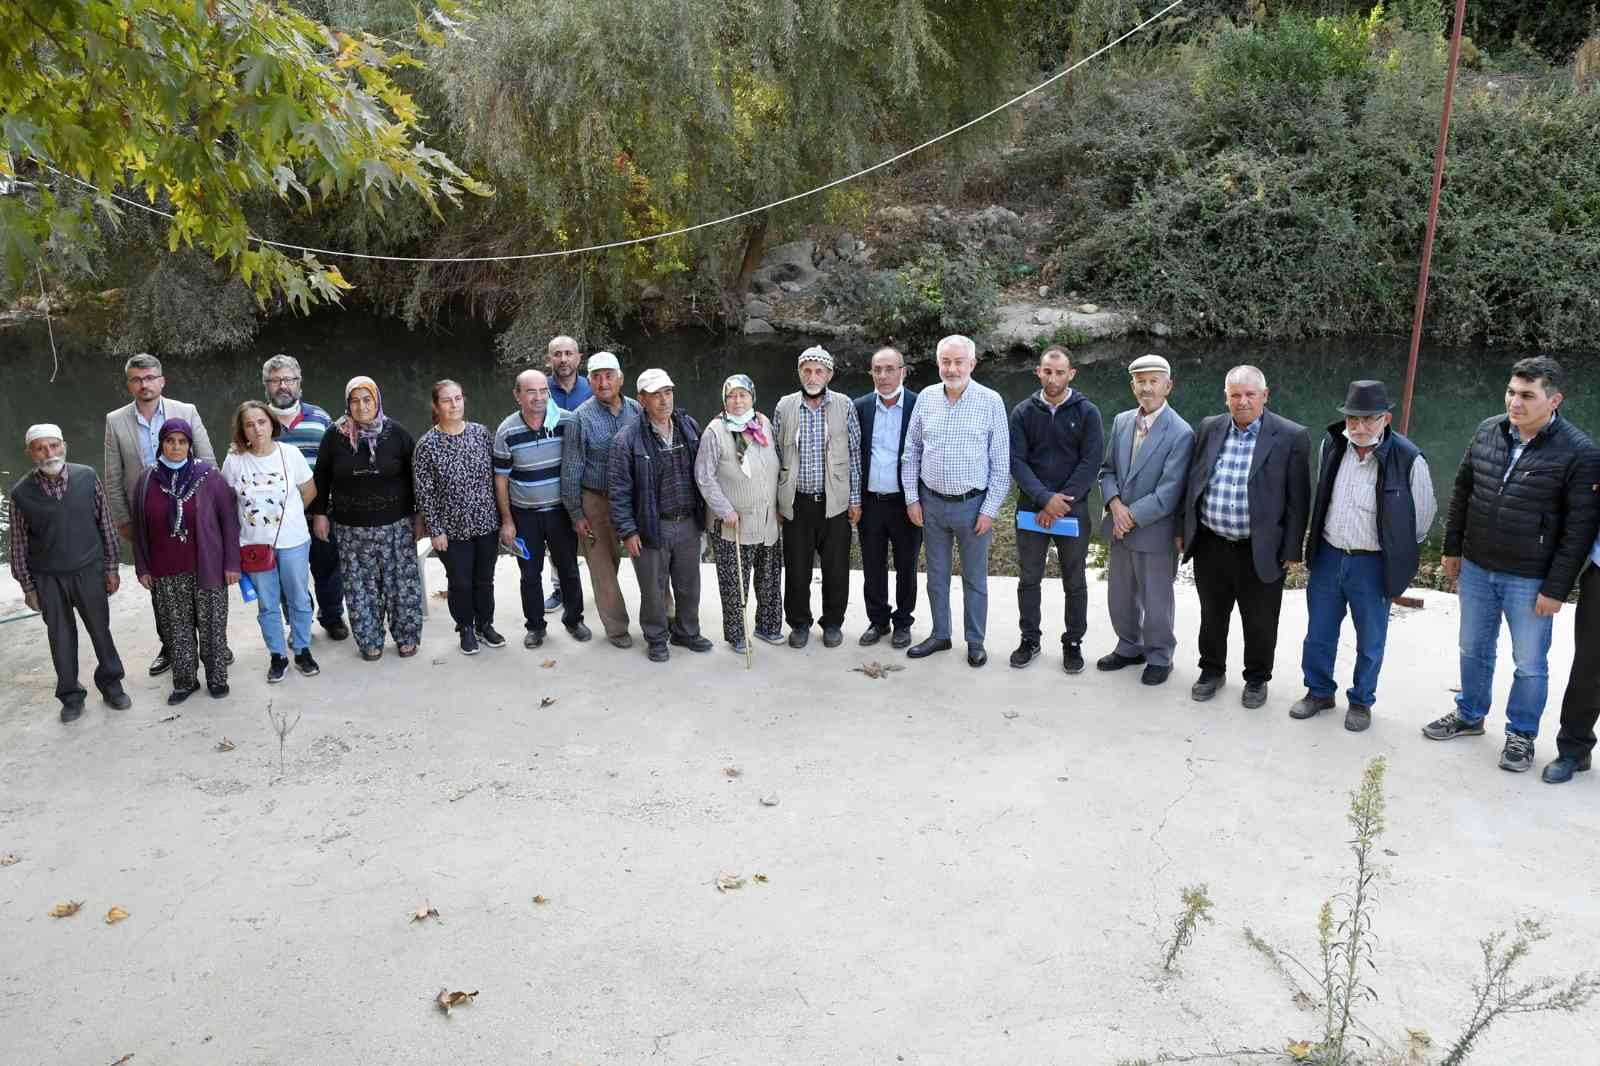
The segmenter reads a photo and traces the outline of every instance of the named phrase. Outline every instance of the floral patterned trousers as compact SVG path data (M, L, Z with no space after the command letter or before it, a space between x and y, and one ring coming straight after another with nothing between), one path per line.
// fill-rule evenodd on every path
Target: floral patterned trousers
M385 525L372 527L334 525L340 560L340 574L350 626L360 651L369 652L383 648L386 624L397 645L419 645L423 621L423 588L416 553L416 542L410 518Z
M226 684L228 680L227 651L228 585L200 588L196 573L153 578L151 590L156 610L164 624L168 653L173 657L173 690L185 692L197 686L199 662L204 662L207 684L214 686Z

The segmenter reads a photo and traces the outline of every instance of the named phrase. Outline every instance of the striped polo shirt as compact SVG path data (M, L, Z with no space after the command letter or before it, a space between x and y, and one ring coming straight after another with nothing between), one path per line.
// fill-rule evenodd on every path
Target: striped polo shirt
M567 427L565 420L558 421L552 428L548 420L539 430L530 429L519 409L502 421L495 432L492 452L494 473L508 478L509 501L512 507L533 510L545 510L560 507L560 473L564 432Z
M310 465L315 465L321 440L334 419L323 409L302 399L299 412L294 422L284 426L280 440L298 449Z

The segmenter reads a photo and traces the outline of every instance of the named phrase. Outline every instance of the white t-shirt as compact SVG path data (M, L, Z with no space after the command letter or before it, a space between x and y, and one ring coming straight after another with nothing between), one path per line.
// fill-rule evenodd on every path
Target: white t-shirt
M280 443L275 454L264 458L249 452L227 454L221 469L223 478L234 490L238 499L241 544L271 545L275 541L279 549L295 548L310 541L310 534L298 487L312 479L312 473L300 450ZM285 484L285 468L290 482ZM280 514L283 526L279 533Z

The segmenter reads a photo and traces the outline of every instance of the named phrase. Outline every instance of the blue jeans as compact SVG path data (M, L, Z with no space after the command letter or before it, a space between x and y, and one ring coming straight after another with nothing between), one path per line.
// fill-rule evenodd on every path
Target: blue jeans
M993 532L978 536L973 529L985 496L978 495L962 502L950 502L936 496L924 486L920 498L924 519L924 537L928 597L932 619L932 638L951 640L950 587L954 550L959 546L962 574L965 641L980 646L984 643L987 614L987 554Z
M1536 736L1548 693L1547 655L1552 636L1553 618L1537 616L1534 606L1543 580L1488 571L1463 558L1458 586L1461 693L1456 698L1458 714L1473 724L1486 718L1490 707L1500 621L1504 616L1510 632L1515 670L1506 709L1507 729Z
M266 646L272 655L286 656L280 601L287 607L291 631L291 643L296 653L310 646L313 611L310 589L309 559L311 546L309 542L292 548L276 549L276 569L249 574L257 590L258 620Z
M1306 688L1313 697L1332 697L1336 688L1334 672L1341 629L1347 610L1353 622L1357 646L1355 666L1347 698L1350 703L1372 707L1383 658L1390 613L1390 601L1383 589L1383 558L1379 555L1347 555L1323 541L1318 545L1312 559L1307 593L1308 629L1303 645L1302 666Z

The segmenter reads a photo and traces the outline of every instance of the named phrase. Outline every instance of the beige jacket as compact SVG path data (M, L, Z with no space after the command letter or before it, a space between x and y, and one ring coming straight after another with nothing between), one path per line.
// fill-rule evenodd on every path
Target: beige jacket
M138 422L134 402L130 403L107 414L104 442L103 482L108 505L114 525L120 527L129 523L131 511L128 496L145 468L139 444L139 434L143 431ZM188 421L194 432L193 448L198 457L216 464L213 447L196 406L163 396L165 417L169 419L177 418Z

